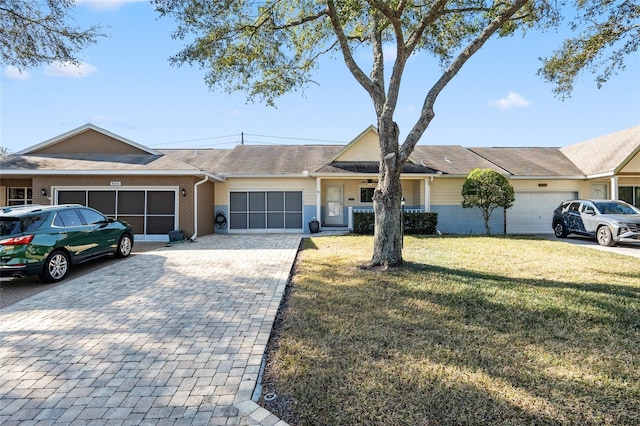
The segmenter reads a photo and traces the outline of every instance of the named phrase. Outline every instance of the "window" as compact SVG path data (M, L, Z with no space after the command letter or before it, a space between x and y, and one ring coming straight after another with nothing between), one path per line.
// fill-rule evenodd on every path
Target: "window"
M106 218L102 215L92 210L86 209L77 209L80 213L84 220L84 223L88 225L105 223Z
M640 208L640 186L619 186L618 197L619 199Z
M9 187L8 190L8 196L7 205L10 206L19 205L32 204L32 197L33 195L32 188L22 187Z
M376 188L370 187L364 187L360 188L360 203L373 203L373 196L375 189Z
M54 225L57 226L73 227L74 226L82 226L82 221L75 209L68 210L62 210L58 212L57 216L54 220Z

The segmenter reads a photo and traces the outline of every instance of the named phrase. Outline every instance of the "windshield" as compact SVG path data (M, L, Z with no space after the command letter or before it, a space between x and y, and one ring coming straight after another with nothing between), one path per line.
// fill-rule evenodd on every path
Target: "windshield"
M38 213L38 214L21 217L0 217L0 236L11 236L32 231L39 228L48 216L48 213Z
M628 204L614 201L608 202L596 202L594 203L597 209L603 214L618 214L627 215L640 214L640 211Z

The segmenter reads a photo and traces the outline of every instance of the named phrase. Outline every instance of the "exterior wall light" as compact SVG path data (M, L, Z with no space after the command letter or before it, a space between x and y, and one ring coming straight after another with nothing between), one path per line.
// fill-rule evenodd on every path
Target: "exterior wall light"
M47 196L47 192L46 188L43 187L41 190L42 197L43 196L47 197L45 196Z
M182 188L181 191L181 195L184 197L186 197L187 193L186 189Z

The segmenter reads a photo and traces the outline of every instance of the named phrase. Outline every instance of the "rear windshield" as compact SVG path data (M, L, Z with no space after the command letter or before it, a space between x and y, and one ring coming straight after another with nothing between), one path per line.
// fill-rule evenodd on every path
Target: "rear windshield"
M0 217L0 236L11 236L31 232L39 228L44 222L50 213L39 213L22 217Z

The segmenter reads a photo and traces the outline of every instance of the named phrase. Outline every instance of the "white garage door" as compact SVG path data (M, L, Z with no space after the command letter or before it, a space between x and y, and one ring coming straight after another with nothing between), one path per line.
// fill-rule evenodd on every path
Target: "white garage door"
M507 233L512 234L544 234L553 232L551 223L554 209L564 200L574 199L578 197L577 192L515 192L515 201L513 207L507 210Z

